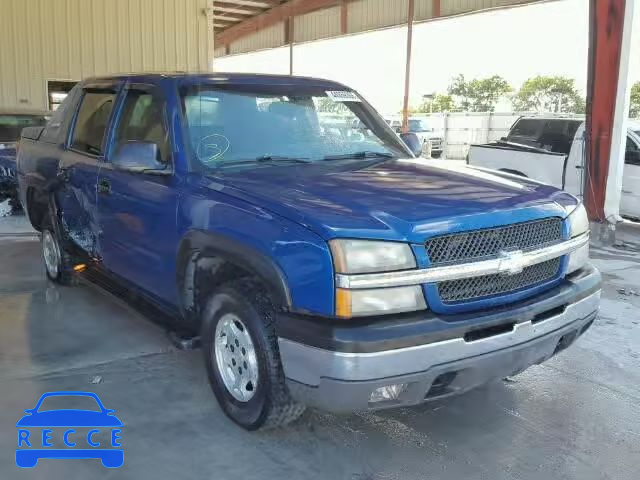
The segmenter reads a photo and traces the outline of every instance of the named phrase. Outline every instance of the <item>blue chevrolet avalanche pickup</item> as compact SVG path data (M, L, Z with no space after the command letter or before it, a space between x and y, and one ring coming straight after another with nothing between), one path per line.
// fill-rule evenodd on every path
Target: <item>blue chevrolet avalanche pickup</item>
M63 284L92 271L172 317L178 331L200 336L208 375L214 393L227 416L247 429L281 425L296 419L308 405L336 412L407 406L464 392L487 382L521 372L563 350L592 325L599 307L601 276L589 261L589 226L584 207L572 196L553 187L522 178L441 161L415 158L420 146L412 134L398 136L358 93L334 81L298 77L216 73L212 74L139 74L90 79L77 85L46 126L23 129L18 156L20 199L33 226L41 232L44 262L49 279Z

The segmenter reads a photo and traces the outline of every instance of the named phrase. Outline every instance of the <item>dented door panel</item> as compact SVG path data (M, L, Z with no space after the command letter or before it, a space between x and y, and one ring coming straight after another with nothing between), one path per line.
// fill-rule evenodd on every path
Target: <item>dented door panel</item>
M98 236L96 186L99 167L99 160L76 152L68 150L62 154L60 165L60 174L66 178L62 188L56 194L63 228L71 241L92 257L96 257L98 250L97 240Z

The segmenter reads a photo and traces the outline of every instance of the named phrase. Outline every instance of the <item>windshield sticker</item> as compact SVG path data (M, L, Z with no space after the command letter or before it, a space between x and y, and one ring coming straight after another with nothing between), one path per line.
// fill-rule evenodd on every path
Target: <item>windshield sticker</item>
M327 97L336 102L362 102L359 98L354 92L350 91L325 91Z
M220 158L226 153L230 146L230 142L225 136L218 134L213 134L202 137L197 146L196 153L199 160L206 165L210 165Z

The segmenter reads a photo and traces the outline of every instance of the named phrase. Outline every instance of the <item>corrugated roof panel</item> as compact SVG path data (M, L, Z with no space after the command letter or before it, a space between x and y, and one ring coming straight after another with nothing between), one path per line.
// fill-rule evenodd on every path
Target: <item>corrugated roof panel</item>
M272 26L246 36L230 44L230 53L242 53L255 50L280 46L285 43L284 25L282 21Z
M380 28L406 23L408 10L408 0L358 0L348 3L348 16L347 21L349 33L358 32Z
M433 0L414 0L414 17L415 21L427 20L432 18L433 14Z
M326 9L303 15L295 18L294 29L294 36L295 42L302 42L315 40L340 35L341 31L341 10L339 6Z
M441 0L441 15L444 16L454 15L491 8L499 7L503 7L521 4L531 3L536 0Z

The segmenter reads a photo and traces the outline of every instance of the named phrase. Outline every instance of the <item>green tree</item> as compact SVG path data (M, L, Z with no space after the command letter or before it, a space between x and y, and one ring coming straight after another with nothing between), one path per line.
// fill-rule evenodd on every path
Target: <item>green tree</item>
M633 118L640 117L640 82L636 82L631 89L631 98L629 116Z
M445 94L436 94L433 99L425 100L421 105L416 108L409 110L413 113L429 113L448 112L455 111L455 105L452 96Z
M496 104L500 98L512 91L512 88L505 79L498 75L494 75L490 77L481 79L474 79L467 81L464 75L460 74L453 79L448 89L448 93L452 98L456 104L456 108L464 111L483 112L493 112Z
M344 107L340 102L337 102L327 97L322 97L318 99L317 105L317 109L319 112L332 113L338 113L342 111Z
M455 111L455 106L454 101L452 96L447 94L437 94L434 98L430 103L430 107L431 111L436 112L440 112Z
M576 88L574 79L558 76L537 76L526 80L513 100L515 109L521 111L528 111L562 113L584 113L585 109L585 101Z

